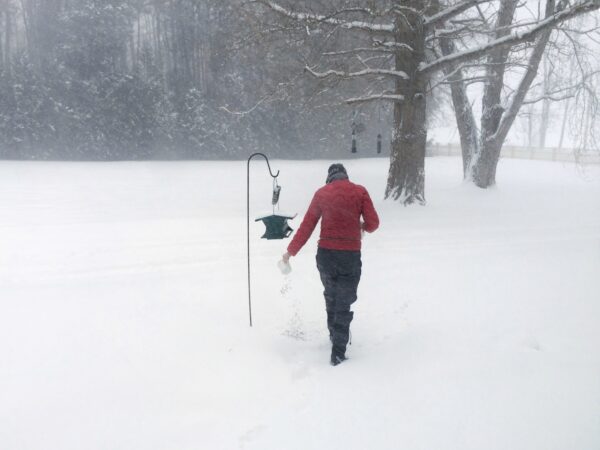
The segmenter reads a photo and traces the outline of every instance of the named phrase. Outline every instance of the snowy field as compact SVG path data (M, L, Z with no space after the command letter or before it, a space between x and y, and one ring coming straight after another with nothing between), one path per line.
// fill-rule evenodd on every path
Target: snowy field
M289 241L261 241L263 225L252 222L251 235L254 328L249 328L246 277L246 162L102 163L0 163L0 450L395 449L430 450L599 450L600 440L600 166L582 170L570 164L501 160L497 187L487 192L462 184L459 159L439 157L427 160L427 207L404 207L381 199L387 173L386 159L345 161L351 179L369 188L381 218L381 229L363 240L363 271L347 363L331 368L322 289L314 263L315 238L292 260L293 272L284 277L275 266ZM273 170L281 169L281 211L300 213L291 226L297 228L314 190L323 184L329 162L272 161ZM263 159L252 161L251 217L270 210L271 182Z

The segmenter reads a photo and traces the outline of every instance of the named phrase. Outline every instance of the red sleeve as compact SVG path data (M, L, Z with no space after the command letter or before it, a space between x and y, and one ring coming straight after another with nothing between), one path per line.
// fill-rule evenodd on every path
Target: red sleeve
M379 218L367 190L365 188L363 196L362 209L362 214L364 221L364 230L370 233L374 231L378 228L379 224Z
M288 252L293 256L295 256L305 244L310 237L321 216L321 209L318 203L317 194L315 194L299 228L295 234L287 249Z

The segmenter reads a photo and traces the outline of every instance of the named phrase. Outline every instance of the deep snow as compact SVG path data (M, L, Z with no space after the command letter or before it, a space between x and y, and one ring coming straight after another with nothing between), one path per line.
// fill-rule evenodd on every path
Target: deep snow
M105 163L0 163L0 450L203 449L317 449L598 450L600 440L600 166L582 170L571 164L502 160L496 188L484 192L462 183L458 158L427 159L427 207L404 207L381 199L388 167L385 159L345 161L351 179L369 188L381 217L381 229L364 239L362 276L348 361L336 368L328 366L329 351L321 287L314 264L315 238L291 262L294 271L283 277L276 264L289 241L261 241L262 224L251 222L254 328L249 328L246 282L246 162ZM281 169L281 210L300 213L290 224L297 228L314 190L323 183L329 162L271 161L274 170ZM271 181L263 160L254 160L251 172L253 218L270 209Z

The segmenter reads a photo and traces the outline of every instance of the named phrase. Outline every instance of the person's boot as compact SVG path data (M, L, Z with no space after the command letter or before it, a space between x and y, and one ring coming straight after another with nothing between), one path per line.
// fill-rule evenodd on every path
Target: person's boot
M333 366L337 366L338 365L347 359L347 357L342 353L337 352L334 350L332 350L331 358L329 363Z
M331 365L335 366L347 359L345 355L346 349L349 339L349 330L350 324L353 318L353 312L349 311L345 311L341 312L337 312L335 316L334 332L332 342L332 352L330 360Z

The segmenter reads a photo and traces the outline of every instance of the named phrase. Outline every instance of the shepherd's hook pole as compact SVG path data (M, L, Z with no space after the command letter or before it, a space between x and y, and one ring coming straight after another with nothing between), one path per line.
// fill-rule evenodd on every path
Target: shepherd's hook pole
M249 317L250 327L252 327L251 293L251 284L250 261L250 217L249 213L250 207L250 184L249 180L250 168L250 161L253 157L258 156L262 156L266 160L269 172L271 177L276 178L279 174L279 169L274 176L270 166L269 161L266 155L262 153L254 153L247 159L247 248L248 270L248 289L249 311Z

